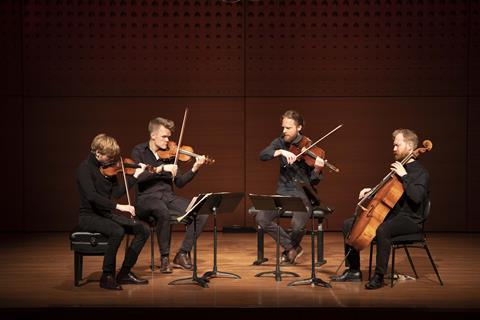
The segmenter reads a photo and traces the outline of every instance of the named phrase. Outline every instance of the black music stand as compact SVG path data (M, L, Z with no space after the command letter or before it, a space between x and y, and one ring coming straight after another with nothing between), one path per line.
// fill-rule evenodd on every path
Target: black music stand
M242 278L238 275L233 273L226 272L222 272L218 271L217 266L217 213L226 213L233 212L243 197L244 196L243 192L235 193L223 192L211 194L202 207L199 212L199 214L213 214L214 220L214 241L213 270L204 273L201 279L205 279L223 277L239 279Z
M280 216L285 211L305 211L305 205L300 197L295 197L276 195L262 195L248 194L253 205L256 210L277 211L277 228L276 251L276 263L275 270L273 271L262 272L255 275L255 277L260 277L269 274L273 274L276 281L281 281L281 275L284 274L299 277L299 275L293 272L281 271L280 268Z
M193 284L198 285L204 288L208 288L208 284L209 280L198 277L197 272L197 245L196 222L197 224L196 218L199 212L211 195L199 194L196 201L192 207L189 212L182 216L183 220L179 220L179 222L184 222L189 223L191 218L193 218L194 234L194 241L193 246L194 252L192 277L184 278L177 279L168 283L168 285L172 285Z
M316 277L315 268L315 221L312 207L311 214L311 222L312 226L311 231L311 277L307 279L293 281L288 284L288 286L306 285L319 286L329 288L331 288L331 285L321 279ZM303 191L306 195L309 201L312 206L319 206L321 202L316 193L310 184L303 183L301 182L297 182L297 187Z

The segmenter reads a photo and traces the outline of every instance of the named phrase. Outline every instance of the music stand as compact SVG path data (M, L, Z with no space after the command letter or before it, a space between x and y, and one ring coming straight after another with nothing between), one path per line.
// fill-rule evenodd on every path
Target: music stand
M314 233L315 227L315 221L312 207L311 214L311 222L312 226L311 233L311 277L307 279L293 281L288 284L288 286L306 285L319 286L329 288L331 288L331 285L321 279L316 277L315 268L315 237ZM309 201L312 206L319 206L321 202L313 188L308 184L301 182L297 182L297 187L302 190L306 195Z
M243 197L244 196L243 192L234 193L226 192L212 193L200 210L198 214L213 214L214 220L214 243L213 266L213 270L211 271L205 272L202 278L205 279L220 277L227 277L238 279L242 278L238 275L233 273L227 272L222 272L218 271L217 264L217 214L222 213L228 213L233 212Z
M281 271L280 268L280 216L285 211L305 211L305 206L302 199L298 197L294 197L277 195L262 195L248 194L253 205L256 210L277 211L277 228L276 251L276 261L275 270L273 271L262 272L255 275L255 277L260 277L269 274L273 274L276 281L281 281L281 275L284 274L299 277L299 275L293 272Z
M197 272L197 245L196 222L196 218L199 212L210 196L212 194L199 194L192 208L183 216L176 219L180 222L189 221L193 217L194 234L193 238L194 238L193 246L194 252L192 277L184 278L177 279L168 283L168 285L187 284L193 284L198 285L204 288L208 288L208 284L209 280L198 277Z

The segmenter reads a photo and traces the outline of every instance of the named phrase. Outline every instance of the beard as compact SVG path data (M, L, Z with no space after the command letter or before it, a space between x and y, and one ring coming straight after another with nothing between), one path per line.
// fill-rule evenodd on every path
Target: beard
M395 160L400 162L404 160L402 159L406 159L404 158L410 153L406 152L402 152L404 153L394 153L394 158Z
M283 140L288 143L292 142L292 141L296 138L288 135L283 135Z

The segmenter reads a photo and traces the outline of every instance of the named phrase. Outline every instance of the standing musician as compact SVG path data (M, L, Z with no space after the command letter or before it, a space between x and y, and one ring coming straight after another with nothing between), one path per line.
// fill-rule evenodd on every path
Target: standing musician
M148 226L134 219L136 210L133 206L116 203L111 197L120 198L126 191L125 185L119 183L116 174L109 176L104 175L103 167L118 160L120 153L119 145L115 139L105 134L98 134L91 143L91 151L87 158L81 163L76 172L76 176L80 197L79 230L93 232L100 232L108 237L108 247L104 256L103 267L103 272L100 282L100 287L113 290L122 290L121 284L147 284L148 280L139 278L131 271L149 235ZM125 233L134 234L134 238L127 250L121 269L115 279L115 273L116 255ZM140 164L140 168L135 169L133 177L128 176L128 188L136 183L136 179L144 170L146 165ZM130 217L113 213L115 209L128 213Z
M277 187L277 193L280 195L301 197L309 209L309 212L294 212L291 222L292 231L289 235L284 229L280 227L280 240L276 239L277 231L277 225L274 221L278 213L274 211L260 211L256 216L256 222L285 249L282 255L282 262L294 264L303 253L303 250L300 244L305 232L305 226L311 214L311 206L303 191L297 188L296 181L300 182L309 183L313 186L319 183L323 176L322 171L324 164L324 160L317 156L313 167L308 166L303 159L297 160L295 154L289 151L291 145L298 146L303 137L301 131L304 126L304 120L302 115L296 111L288 110L282 115L282 125L283 131L282 135L271 142L260 154L260 160L265 161L279 157L280 170Z
M369 282L365 285L366 289L377 289L384 286L384 275L387 270L388 262L391 249L391 238L399 235L420 232L425 205L429 195L429 173L420 163L412 158L404 166L400 162L407 157L411 152L417 148L418 142L418 137L414 132L408 129L397 129L392 133L393 141L393 153L395 162L391 164L391 169L399 178L403 186L404 192L402 196L380 225L376 231L377 248L375 273ZM332 281L342 282L351 281L362 281L362 274L360 270L360 257L359 252L347 244L345 244L345 253L350 252L347 257L349 269L346 269L342 275L331 277ZM354 223L354 217L344 220L343 231L345 240L351 231ZM372 188L365 188L359 192L359 200L368 196Z
M132 158L137 162L145 163L154 167L154 172L145 171L139 176L137 186L137 202L138 216L143 219L153 216L157 222L157 237L161 258L160 273L173 273L169 262L170 244L170 217L185 213L189 204L188 200L174 194L173 180L180 189L193 179L199 169L205 162L205 156L198 157L190 170L182 174L178 174L178 166L172 163L172 159L162 159L157 152L168 148L168 142L174 128L174 121L159 117L151 120L148 126L150 137L149 141L136 145L132 152ZM173 261L173 266L182 269L191 270L193 266L189 254L193 246L194 238L193 224L189 224L183 242ZM206 215L198 215L197 220L197 237L199 236L208 218Z

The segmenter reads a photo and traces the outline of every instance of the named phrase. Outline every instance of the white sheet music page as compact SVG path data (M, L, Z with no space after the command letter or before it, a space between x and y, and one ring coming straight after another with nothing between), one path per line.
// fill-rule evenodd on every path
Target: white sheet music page
M202 195L200 198L197 196L193 198L186 210L186 212L184 215L177 218L177 221L180 222L185 218L189 216L189 215L198 205L202 203L204 199L205 199L213 193L209 193Z

